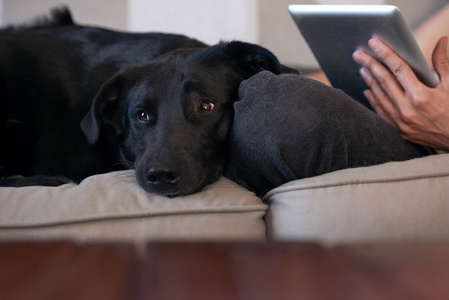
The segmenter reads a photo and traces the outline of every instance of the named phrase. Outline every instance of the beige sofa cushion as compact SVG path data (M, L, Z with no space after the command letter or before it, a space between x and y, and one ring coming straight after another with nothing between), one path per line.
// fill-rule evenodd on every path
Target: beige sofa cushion
M395 162L369 167L342 170L316 177L290 182L271 191L263 199L269 202L270 207L266 217L269 239L280 240L314 240L331 244L353 242L426 240L435 239L449 239L449 154L442 154L403 162Z
M109 241L182 240L266 240L266 230L263 218L267 208L255 195L224 178L195 194L171 199L146 193L137 185L133 170L93 176L84 180L80 185L70 184L57 187L0 188L0 239L64 239Z

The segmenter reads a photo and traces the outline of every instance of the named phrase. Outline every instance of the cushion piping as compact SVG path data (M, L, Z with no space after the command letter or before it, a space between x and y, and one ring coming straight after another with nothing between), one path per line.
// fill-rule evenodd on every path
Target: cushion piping
M266 212L266 205L250 205L252 206L229 208L223 211L223 208L211 209L205 209L200 211L190 210L185 211L157 212L158 213L150 212L119 214L94 215L63 220L42 221L26 222L9 222L7 221L0 225L0 230L5 229L15 229L37 227L46 227L71 224L75 224L87 222L100 222L106 220L116 220L132 218L137 218L160 217L174 215L183 215L206 214L234 213L261 212Z
M317 189L324 188L345 186L349 185L368 184L375 184L395 182L413 181L414 180L436 178L449 177L449 173L438 173L434 174L415 176L411 176L392 178L361 179L363 180L356 179L343 181L339 180L335 180L330 182L324 183L321 182L317 183L304 183L304 185L299 187L296 185L286 186L280 187L269 192L263 197L263 201L267 201L270 197L295 191L299 191ZM297 180L296 182L301 181Z

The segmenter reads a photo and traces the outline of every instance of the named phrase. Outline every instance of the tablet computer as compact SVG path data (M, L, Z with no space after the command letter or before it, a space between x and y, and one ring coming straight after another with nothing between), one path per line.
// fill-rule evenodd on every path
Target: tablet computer
M362 93L367 87L359 73L361 66L353 60L352 55L355 50L362 49L374 55L368 46L368 40L376 36L388 45L411 66L418 78L426 85L432 87L436 86L438 82L437 77L426 61L413 35L400 11L396 6L388 5L289 5L288 9L296 24L332 85L337 88L341 89L365 106L370 107L368 102Z

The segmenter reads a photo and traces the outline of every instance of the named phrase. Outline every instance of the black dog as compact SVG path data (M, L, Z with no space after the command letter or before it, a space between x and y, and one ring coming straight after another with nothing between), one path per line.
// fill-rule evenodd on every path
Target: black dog
M147 191L170 196L193 193L215 180L221 175L227 160L228 136L233 118L233 103L237 98L239 83L263 69L279 74L284 70L273 54L260 46L236 41L209 46L184 36L158 33L132 34L75 25L67 9L53 10L53 18L28 27L8 28L0 31L0 174L3 186L57 185L67 181L56 175L78 181L90 175L121 169L135 168L139 184ZM18 174L25 176L44 175L36 178L6 178Z

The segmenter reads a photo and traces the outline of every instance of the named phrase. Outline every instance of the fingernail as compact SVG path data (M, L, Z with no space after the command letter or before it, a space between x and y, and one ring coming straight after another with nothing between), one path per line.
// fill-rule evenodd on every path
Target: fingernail
M365 97L368 101L370 105L371 105L373 109L374 107L375 109L376 105L375 99L371 90L369 89L367 89L363 91L363 93Z
M354 52L352 56L355 61L359 63L361 63L363 60L363 53L364 55L363 51L359 50L358 50Z
M359 71L360 75L364 78L368 78L369 76L368 70L366 68L362 67Z
M363 91L364 96L368 99L369 102L371 98L370 97L371 93L369 89L367 89Z
M376 39L370 39L368 43L370 48L371 48L372 51L377 52L379 51L381 46L378 40Z

